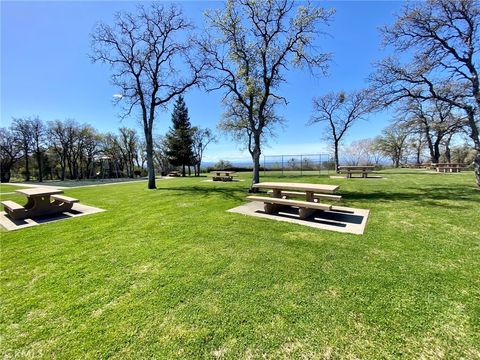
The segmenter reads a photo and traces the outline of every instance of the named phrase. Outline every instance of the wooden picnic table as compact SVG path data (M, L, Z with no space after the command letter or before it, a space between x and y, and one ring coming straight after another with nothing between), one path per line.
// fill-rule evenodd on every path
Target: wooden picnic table
M350 166L339 166L338 168L339 172L344 173L346 174L347 178L351 178L353 173L360 173L362 174L362 178L366 178L368 177L368 173L373 171L375 168L375 166L367 165L358 165L352 166L354 165Z
M22 219L57 214L70 210L78 200L70 197L59 195L63 193L63 190L48 188L31 188L27 189L14 190L17 192L27 197L27 205L22 206L12 201L3 201L2 203L4 206L5 210L10 217L17 220Z
M461 170L465 168L465 165L460 163L431 163L432 167L436 169L437 172L461 172Z
M336 185L315 184L307 183L293 183L271 182L264 182L252 185L254 188L265 189L272 189L272 197L265 197L251 196L247 197L247 200L252 201L264 201L264 209L266 213L275 213L285 206L291 206L298 207L300 219L303 219L311 215L316 210L331 210L331 205L316 202L315 200L321 198L323 194L334 194L340 186ZM300 195L305 197L305 201L293 200L289 199L283 194L290 195ZM334 195L329 195L331 200L339 200L332 197ZM301 193L293 193L290 191L298 191Z
M216 170L211 172L212 180L215 181L232 181L235 173L234 171L222 171Z

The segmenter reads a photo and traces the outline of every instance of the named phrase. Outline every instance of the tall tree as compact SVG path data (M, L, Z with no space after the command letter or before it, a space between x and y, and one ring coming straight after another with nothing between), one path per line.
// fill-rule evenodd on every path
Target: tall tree
M71 133L75 125L74 121L69 119L65 121L57 120L52 121L48 122L48 136L50 140L50 143L56 156L58 157L58 161L60 165L60 180L64 181L66 177L67 161L70 145L71 147Z
M202 48L208 59L210 80L215 84L212 89L225 89L224 102L228 106L236 108L240 107L244 116L238 117L238 126L231 126L233 131L246 133L244 137L250 142L248 148L253 160L252 184L259 182L260 157L262 149L262 137L266 128L273 125L277 117L267 115L279 103L286 103L286 99L277 91L286 80L284 74L292 66L307 66L311 69L325 70L330 55L318 51L319 47L315 42L320 32L319 23L328 23L334 11L313 6L309 3L297 7L294 14L294 0L284 0L259 1L251 0L227 0L224 8L206 13L208 23L207 36L202 43Z
M406 141L409 134L408 130L403 127L392 124L392 125L383 130L381 135L375 139L377 149L381 151L385 156L389 157L392 161L392 165L396 168L398 168L403 158L407 143Z
M154 159L158 168L161 169L162 175L166 175L170 169L171 164L170 166L169 160L167 154L167 146L165 138L166 137L160 136L155 139L155 146Z
M11 177L12 169L16 162L20 159L22 155L21 150L22 147L18 139L13 132L6 128L0 128L0 182L4 183L9 182Z
M116 71L112 76L112 82L120 89L119 100L127 103L124 116L129 116L134 108L139 108L145 136L148 174L148 189L156 188L155 180L153 130L155 122L157 109L165 107L171 100L199 82L204 65L203 61L198 62L192 54L194 42L186 34L193 29L192 24L185 19L180 9L173 5L168 6L158 3L153 3L147 9L139 5L135 14L125 12L116 14L114 26L99 24L91 36L93 52L91 57L93 61L109 64Z
M43 182L43 157L45 149L46 141L46 131L45 124L37 117L29 120L30 124L32 136L32 141L33 149L37 161L38 179L39 182Z
M21 146L25 163L25 181L30 181L30 172L29 159L33 146L33 137L32 128L30 120L31 119L13 118L12 121L11 129L17 139L19 139Z
M204 152L209 144L213 142L216 142L216 138L212 131L208 128L203 129L198 127L193 127L192 130L193 149L193 153L195 161L195 175L200 176L201 164Z
M467 119L470 137L477 153L474 163L477 183L480 187L480 122L479 118L480 96L479 62L478 57L480 42L480 8L477 0L427 0L429 1L407 3L403 8L395 24L383 29L384 43L393 45L398 56L387 58L377 64L377 70L372 76L372 87L377 91L379 99L387 106L403 98L415 98L425 100L434 99L448 104L462 111ZM410 53L414 55L403 63L398 59Z
M334 153L335 169L338 173L339 159L339 147L341 142L348 131L354 123L363 117L372 110L367 90L362 90L349 93L341 92L331 92L319 97L313 99L314 114L309 122L310 125L318 123L326 123L329 130L327 136L330 140L333 146Z
M183 96L180 95L175 102L172 114L172 125L166 136L167 154L170 163L175 166L182 166L182 175L184 178L186 166L190 166L194 163L193 144L193 133L188 113L188 109L185 103Z
M127 176L133 178L134 176L134 163L135 157L138 153L138 137L137 132L133 129L123 127L119 129L118 144L118 148L120 152L122 157L122 161L125 165L126 172Z
M424 136L430 153L430 161L438 164L441 153L441 146L445 138L451 137L465 126L465 118L460 116L450 104L436 100L421 100L417 98L405 99L397 112L403 116L397 120L397 123L410 130L411 133L416 133Z

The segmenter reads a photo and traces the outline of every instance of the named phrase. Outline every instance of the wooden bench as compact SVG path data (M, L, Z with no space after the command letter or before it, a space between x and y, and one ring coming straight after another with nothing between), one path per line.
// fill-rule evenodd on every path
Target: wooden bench
M14 191L27 197L27 203L25 206L21 206L12 201L4 201L2 202L9 217L15 220L40 217L59 214L63 212L70 211L75 203L80 201L77 199L61 195L63 190L48 188L29 188L27 189L20 189Z
M373 171L369 169L359 170L361 169L339 169L339 172L345 174L347 178L352 178L352 175L355 174L362 174L362 178L366 178L368 177L368 173L370 173Z
M437 166L436 169L437 172L461 172L461 170L465 169L464 167L452 166Z
M180 176L180 173L177 171L172 171L168 173L167 176L176 177Z
M219 181L228 182L233 181L233 177L231 176L213 176L212 179L214 181Z
M216 170L218 171L211 171L212 181L219 181L228 182L233 181L233 179L235 172L233 171L220 171Z
M74 198L62 195L52 195L51 198L53 198L55 200L59 201L63 203L66 203L71 204L79 202L79 200Z
M308 217L313 214L317 210L331 210L332 206L327 204L323 204L316 202L303 201L286 199L281 198L267 197L252 196L248 196L246 199L249 201L258 201L264 203L264 208L266 213L270 214L278 212L283 206L293 206L299 208L299 215L300 219L304 219Z
M314 193L314 198L318 200L321 199L325 199L338 201L342 199L342 195L322 194L318 193ZM287 191L282 191L281 193L284 198L293 197L305 197L306 193L305 192ZM270 194L274 194L273 190L270 190L266 193Z
M3 201L1 202L4 207L5 211L8 215L14 219L16 219L20 217L26 213L26 210L24 206L20 205L13 201Z

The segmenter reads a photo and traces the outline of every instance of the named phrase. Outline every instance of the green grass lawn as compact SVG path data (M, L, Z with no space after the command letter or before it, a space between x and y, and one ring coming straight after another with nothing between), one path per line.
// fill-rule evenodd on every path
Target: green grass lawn
M25 188L21 186L9 185L11 184L0 183L0 193L3 193L12 192L18 189Z
M247 174L240 174L247 181L235 183L213 183L194 178L157 181L158 190L146 190L146 182L70 189L65 194L78 198L85 204L103 208L105 212L11 232L1 232L1 353L3 358L105 358L128 359L151 358L286 358L378 358L471 359L480 358L480 190L475 187L472 173L434 174L419 170L382 171L386 179L330 179L326 177L266 177L261 180L341 184L342 205L370 209L370 217L364 236L344 234L225 212L243 203L249 183ZM13 194L0 197L20 201L22 196Z

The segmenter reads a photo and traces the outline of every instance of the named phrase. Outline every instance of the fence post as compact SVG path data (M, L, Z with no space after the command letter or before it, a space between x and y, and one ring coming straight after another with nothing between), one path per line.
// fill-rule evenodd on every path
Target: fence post
M322 163L322 156L323 155L319 154L319 174L321 177Z
M303 166L303 157L304 156L300 155L300 173L301 177L303 174L302 170Z
M284 175L284 155L281 155L281 173L283 177Z

